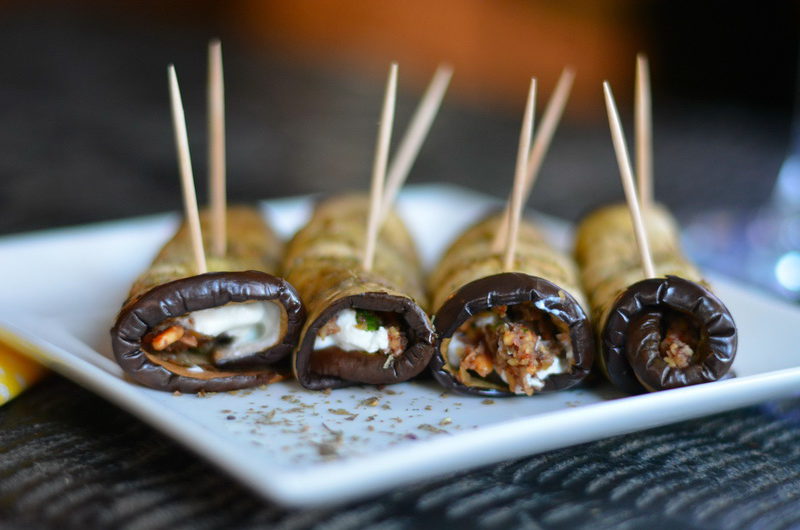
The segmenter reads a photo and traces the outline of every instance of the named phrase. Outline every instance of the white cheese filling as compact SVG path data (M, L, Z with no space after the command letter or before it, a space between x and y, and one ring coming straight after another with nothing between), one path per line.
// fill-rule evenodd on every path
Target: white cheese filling
M224 336L230 339L229 343L215 347L215 352L219 352L227 359L245 356L272 346L278 342L281 328L281 308L273 301L257 301L244 303L233 303L218 307L194 311L181 318L181 324L201 334L214 337Z
M453 335L450 340L447 347L447 360L451 367L458 368L460 365L461 358L466 345L461 339L462 335L461 333L457 331Z
M357 328L356 310L350 309L343 309L337 313L336 318L337 331L324 337L316 336L314 346L315 351L331 347L337 347L346 351L362 351L368 353L384 353L389 351L389 341L388 330L383 326L371 331Z

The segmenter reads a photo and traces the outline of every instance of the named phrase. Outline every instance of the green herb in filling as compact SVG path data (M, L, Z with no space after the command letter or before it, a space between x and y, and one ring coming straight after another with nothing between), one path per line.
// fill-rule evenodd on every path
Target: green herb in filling
M356 312L356 316L357 328L369 331L377 331L381 325L381 320L377 315L370 311L357 309Z

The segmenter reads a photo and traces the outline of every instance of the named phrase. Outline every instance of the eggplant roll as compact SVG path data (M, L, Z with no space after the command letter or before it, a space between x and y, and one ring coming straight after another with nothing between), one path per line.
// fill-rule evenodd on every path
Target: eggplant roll
M173 238L163 247L147 271L136 280L111 332L113 350L118 363L136 381L156 389L182 392L223 391L255 386L280 380L287 375L271 366L289 354L295 345L305 314L298 294L290 284L268 272L277 270L282 249L281 242L265 223L259 211L245 207L232 207L227 210L228 249L225 258L207 257L208 273L196 275L188 227L185 222ZM201 223L204 235L209 232L208 212L202 212ZM209 249L210 240L203 243Z
M581 269L582 282L589 299L601 349L598 356L598 364L608 380L621 390L630 393L668 389L718 380L726 376L734 359L737 345L737 332L732 316L725 306L712 292L695 266L685 258L680 248L678 227L671 215L662 207L654 204L644 217L657 278L642 280L641 263L627 205L622 204L604 207L587 216L578 227L576 242L576 257Z
M369 201L366 195L352 194L332 197L320 202L307 225L290 241L284 263L287 280L297 287L309 313L292 361L294 374L302 386L311 389L337 388L357 383L386 384L401 382L417 375L427 367L433 351L434 333L429 318L421 307L425 302L422 274L413 241L399 217L393 211L387 215L377 239L375 261L371 271L364 271L362 265Z
M521 222L514 271L506 272L503 267L503 256L491 250L492 242L505 216L501 213L489 216L466 231L454 242L430 277L429 286L436 310L434 321L438 336L436 352L431 362L432 374L445 388L472 395L500 397L563 390L578 383L590 373L594 355L594 339L591 326L583 307L583 296L579 287L577 268L568 256L555 250L529 222Z

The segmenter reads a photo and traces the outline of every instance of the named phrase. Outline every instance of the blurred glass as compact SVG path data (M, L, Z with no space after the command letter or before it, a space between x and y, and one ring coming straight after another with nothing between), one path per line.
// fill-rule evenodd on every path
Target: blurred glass
M747 208L708 212L697 216L687 228L685 235L687 249L702 265L745 280L765 288L791 301L800 302L800 82L796 79L794 89L795 93L790 140L787 155L782 164L768 201L752 213Z

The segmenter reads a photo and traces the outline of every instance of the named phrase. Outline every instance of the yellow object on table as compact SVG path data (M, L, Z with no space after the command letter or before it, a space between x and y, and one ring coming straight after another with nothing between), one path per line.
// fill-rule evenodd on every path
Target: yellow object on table
M1 342L0 343L0 406L9 401L43 377L48 371L39 364Z

